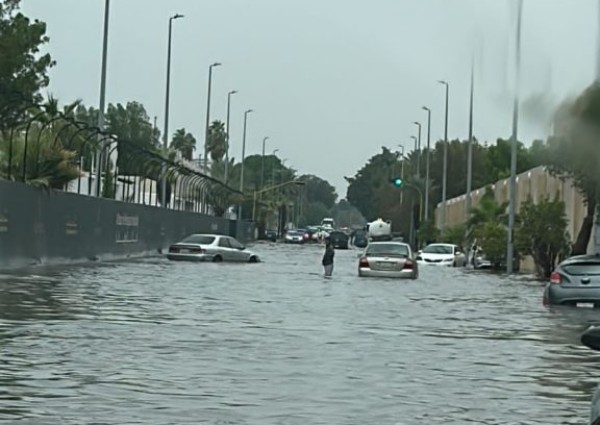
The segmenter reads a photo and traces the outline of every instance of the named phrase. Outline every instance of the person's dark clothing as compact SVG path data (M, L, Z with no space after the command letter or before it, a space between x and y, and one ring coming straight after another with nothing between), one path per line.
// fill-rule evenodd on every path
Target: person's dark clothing
M333 264L335 252L332 244L327 244L325 250L325 252L322 259L322 265L325 266Z

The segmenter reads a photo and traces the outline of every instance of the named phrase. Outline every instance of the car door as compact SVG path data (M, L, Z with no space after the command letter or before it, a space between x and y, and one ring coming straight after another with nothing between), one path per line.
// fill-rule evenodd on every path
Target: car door
M229 238L225 237L220 237L218 243L218 250L224 261L235 261L235 260L231 246L229 240Z
M243 262L248 261L248 253L243 249L243 245L238 241L234 238L228 237L228 241L231 247L231 251L233 259L232 261Z

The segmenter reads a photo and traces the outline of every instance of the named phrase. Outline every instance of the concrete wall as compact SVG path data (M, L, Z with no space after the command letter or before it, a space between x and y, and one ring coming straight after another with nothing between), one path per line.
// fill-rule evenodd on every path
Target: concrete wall
M564 181L551 175L544 166L539 166L517 176L516 206L517 212L530 195L533 201L537 202L547 196L552 200L557 193L559 200L565 201L565 210L567 218L567 230L573 242L576 238L586 213L586 209L583 198L573 186L569 180ZM447 201L446 210L446 226L450 227L466 223L466 215L465 194ZM497 182L492 186L494 191L496 200L500 203L509 201L509 178ZM595 228L595 233L591 236L587 252L596 252L597 246L600 242L600 233ZM472 191L472 202L473 208L477 206L485 192L485 188L480 188ZM435 211L435 225L440 228L442 203L439 203ZM524 265L525 271L533 271L532 261L525 261Z
M199 214L98 198L59 191L46 191L19 183L0 180L0 270L38 264L59 264L90 260L123 258L157 253L166 249L168 245L192 233L215 233L232 235L245 242L254 239L254 223L240 222Z

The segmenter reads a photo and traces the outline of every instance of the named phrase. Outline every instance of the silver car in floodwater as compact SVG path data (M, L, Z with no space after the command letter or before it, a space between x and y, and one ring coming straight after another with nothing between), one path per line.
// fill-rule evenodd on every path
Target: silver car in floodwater
M234 238L229 236L209 234L192 234L181 241L170 246L167 254L167 258L172 261L199 261L222 262L246 262L255 263L260 261L259 256L255 253L246 249L247 248Z
M600 254L594 255L583 255L570 257L559 264L552 273L550 278L550 282L546 285L543 297L543 303L546 305L564 305L594 307L600 307Z
M419 274L418 269L418 264L414 259L414 255L410 246L406 243L393 241L388 241L384 242L370 242L359 259L358 272L359 277L375 277L402 278L417 279Z

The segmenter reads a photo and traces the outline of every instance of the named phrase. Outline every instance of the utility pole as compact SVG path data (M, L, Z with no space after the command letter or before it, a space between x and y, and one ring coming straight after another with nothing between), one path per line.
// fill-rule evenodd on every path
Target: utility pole
M470 93L469 122L469 126L467 169L467 179L465 211L467 221L470 217L472 200L472 172L473 150L473 126L474 92L474 58L472 59L471 70Z
M520 68L521 32L523 0L518 0L518 9L516 33L516 39L515 88L513 110L513 125L511 141L511 169L509 189L509 216L508 229L507 252L506 264L508 274L512 274L514 270L513 264L514 256L514 229L516 209L516 183L517 161L517 146L518 128L519 108Z
M439 81L439 83L445 86L445 113L444 138L443 161L442 191L442 200L441 221L440 230L443 238L444 234L446 225L447 192L447 184L448 150L448 124L449 102L449 83L445 81Z
M108 39L109 25L110 0L105 0L104 26L101 71L101 80L99 105L98 128L103 132L105 128L104 114L105 110L106 81L107 67ZM102 135L98 133L99 148L96 152L95 158L96 166L96 196L99 197L101 193L101 189L102 161L103 163L102 153L104 150L104 143L102 140Z
M429 197L430 175L430 147L431 125L431 109L427 107L423 106L422 109L428 113L427 136L427 147L426 166L425 189L425 221L427 222L429 218Z

